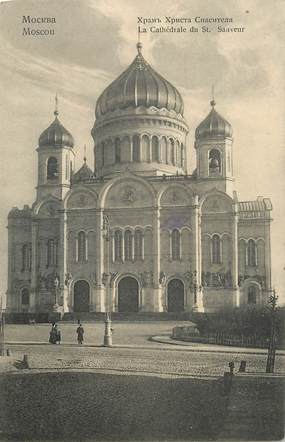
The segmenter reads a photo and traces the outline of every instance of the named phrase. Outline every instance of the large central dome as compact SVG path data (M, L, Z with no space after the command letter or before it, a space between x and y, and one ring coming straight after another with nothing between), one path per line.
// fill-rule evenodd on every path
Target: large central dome
M96 111L96 118L99 118L110 112L120 109L143 107L147 108L152 107L159 109L163 108L176 113L182 115L184 109L183 100L178 90L152 68L143 57L141 53L142 45L138 42L137 47L138 53L131 65L114 81L106 88L97 100Z

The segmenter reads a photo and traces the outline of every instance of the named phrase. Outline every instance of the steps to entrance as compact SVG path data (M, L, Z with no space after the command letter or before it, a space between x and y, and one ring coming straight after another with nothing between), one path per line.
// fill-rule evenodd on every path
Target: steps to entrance
M122 313L118 312L113 312L110 318L114 321L178 321L186 321L190 320L189 313L183 312L175 312L171 313L165 312L160 313L144 312L137 313L133 312L126 312ZM80 320L85 322L88 321L105 321L105 313L95 312L68 312L70 313L65 313L62 319L64 321L76 321Z

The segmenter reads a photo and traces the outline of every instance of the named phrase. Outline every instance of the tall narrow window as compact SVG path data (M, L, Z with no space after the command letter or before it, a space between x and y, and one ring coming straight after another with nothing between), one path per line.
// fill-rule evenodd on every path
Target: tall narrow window
M126 229L124 236L124 253L125 261L131 261L132 259L132 235L131 231L127 230Z
M31 271L31 256L32 252L31 247L31 243L26 243L28 244L23 245L22 250L22 271Z
M185 145L181 144L181 167L184 168L185 166L185 155L184 146Z
M135 260L142 260L143 258L143 236L141 231L140 230L136 230L135 233L135 238L134 250Z
M120 261L122 258L122 233L120 230L116 230L114 235L115 247L115 261Z
M120 163L121 161L121 144L120 139L117 138L115 141L115 161L116 163Z
M138 135L135 135L133 138L133 161L137 161L136 162L140 161L140 139Z
M172 260L179 260L181 255L180 250L180 232L176 229L175 228L172 232L171 237L172 255Z
M68 155L66 155L66 179L70 178L69 177L69 170L68 167L69 169L69 164Z
M213 235L212 240L212 263L216 264L220 264L221 262L221 240L219 236L220 235Z
M78 233L78 262L83 262L87 261L87 240L86 233L82 231Z
M52 157L51 156L48 160L47 165L47 179L49 180L53 180L58 178L58 163L56 158Z
M52 266L56 264L56 251L55 240L53 239L49 239L47 243L47 266Z
M152 161L157 162L159 161L159 141L157 136L153 136L152 139Z
M248 293L248 304L256 304L257 300L257 293L256 295L257 290L255 286L249 286Z
M248 266L256 266L257 264L257 260L256 245L254 240L250 239L248 242L247 247L247 258Z
M209 153L209 175L219 175L221 172L221 156L220 151L216 149L212 149Z
M24 306L28 306L29 304L29 290L27 288L23 288L21 292L21 304Z

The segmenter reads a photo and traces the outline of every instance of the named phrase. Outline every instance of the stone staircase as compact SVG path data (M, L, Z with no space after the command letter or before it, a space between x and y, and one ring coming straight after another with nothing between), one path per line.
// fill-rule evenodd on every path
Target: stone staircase
M164 312L160 313L144 312L124 312L126 313L119 312L115 312L111 314L112 321L130 321L128 322L145 321L147 322L152 321L189 321L189 313L185 312ZM76 321L80 320L86 322L105 321L105 313L93 312L81 312L83 313L75 312L71 312L69 313L65 313L61 321Z
M259 441L268 440L282 440L283 436L283 423L284 419L283 410L284 384L285 377L275 375L257 374L252 375L246 374L239 374L232 377L232 386L228 398L223 428L216 439L221 440L229 441L234 440L255 440Z

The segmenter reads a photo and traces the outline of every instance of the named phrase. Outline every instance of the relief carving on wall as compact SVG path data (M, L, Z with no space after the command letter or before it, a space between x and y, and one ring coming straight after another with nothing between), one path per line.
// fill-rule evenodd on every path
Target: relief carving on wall
M142 273L141 272L140 276L142 284L142 287L152 287L153 285L153 272L151 271L146 271Z
M160 284L164 285L166 281L166 276L165 272L161 271L160 273L159 282Z
M127 188L126 186L123 190L121 198L122 202L129 205L133 204L135 200L135 193L133 189L129 186Z
M202 286L205 287L220 287L227 288L232 287L232 277L231 270L226 271L228 272L202 272L201 278L202 280Z

